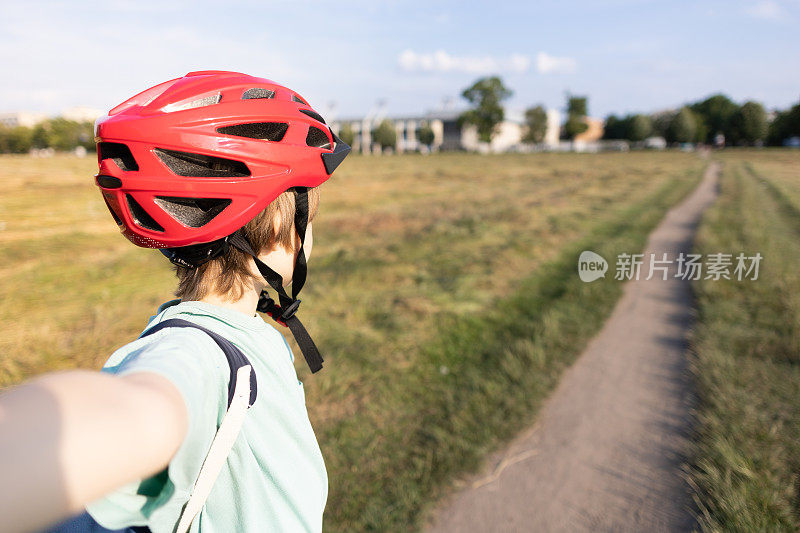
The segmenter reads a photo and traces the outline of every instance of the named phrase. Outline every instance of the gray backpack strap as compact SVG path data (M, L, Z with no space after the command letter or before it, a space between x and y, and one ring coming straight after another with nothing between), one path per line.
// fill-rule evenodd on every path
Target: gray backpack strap
M257 388L255 373L248 359L235 345L223 337L208 329L188 321L179 319L168 319L157 324L139 336L144 337L166 328L175 327L188 327L202 330L212 338L224 353L230 368L230 374L228 396L228 408L217 431L198 475L190 497L183 509L175 528L175 533L187 533L196 515L201 511L226 460L240 432L247 410L255 401L257 394Z
M228 391L228 404L230 407L237 381L237 373L239 368L251 364L246 356L232 343L220 335L206 328L189 321L180 319L167 319L153 326L140 335L141 338L151 335L163 329L175 327L199 329L211 337L223 352L228 362L230 373ZM249 405L253 405L257 396L257 385L255 373L251 371L250 376L250 392Z

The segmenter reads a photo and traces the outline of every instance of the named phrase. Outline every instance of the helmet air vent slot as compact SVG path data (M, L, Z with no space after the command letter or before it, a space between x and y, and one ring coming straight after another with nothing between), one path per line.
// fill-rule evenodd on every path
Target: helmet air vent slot
M198 198L166 197L158 196L155 200L156 204L166 211L174 218L183 224L190 227L197 228L201 227L207 224L233 202L229 199Z
M262 88L252 88L245 91L244 92L241 97L242 100L255 99L273 99L275 95L275 91L270 89Z
M221 134L278 142L282 140L288 128L288 124L280 122L260 122L258 123L250 123L228 126L217 128L217 132Z
M117 225L119 226L123 226L123 222L120 217L118 213L114 209L109 201L109 193L104 192L102 196L108 209Z
M119 188L123 185L120 179L112 176L104 175L96 175L96 181L99 186L106 189L114 189Z
M315 112L311 110L304 109L300 109L299 111L312 118L324 124L326 124L326 123L322 116Z
M122 143L106 142L98 142L97 147L100 161L107 159L111 159L116 163L118 167L124 171L138 171L139 167L134 158L128 146Z
M191 100L186 100L169 104L163 107L162 110L166 113L180 111L213 105L219 103L221 99L221 93L216 93L214 94Z
M164 232L164 228L149 215L146 211L130 194L126 194L126 200L133 219L136 224L141 227L153 231Z
M327 134L322 130L313 126L309 128L305 143L309 146L326 149L332 149L331 141Z
M309 105L303 99L296 95L292 95L292 101L300 103L305 105Z
M188 177L219 177L223 178L234 177L245 177L251 175L249 169L243 162L199 154L157 148L153 151L171 171L178 175Z

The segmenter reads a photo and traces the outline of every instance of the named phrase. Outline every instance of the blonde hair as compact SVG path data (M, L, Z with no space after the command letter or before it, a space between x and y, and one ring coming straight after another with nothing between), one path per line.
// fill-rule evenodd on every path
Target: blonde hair
M199 300L213 293L227 295L229 300L237 300L242 298L245 284L260 277L251 271L250 256L232 245L224 254L196 268L176 267L178 286L174 294L183 300ZM279 245L290 251L295 249L296 232L294 227L295 205L295 194L290 190L283 193L254 218L243 227L244 234L257 254L270 250ZM308 189L309 213L309 223L317 213L319 201L319 187ZM276 213L280 215L279 225L275 226Z

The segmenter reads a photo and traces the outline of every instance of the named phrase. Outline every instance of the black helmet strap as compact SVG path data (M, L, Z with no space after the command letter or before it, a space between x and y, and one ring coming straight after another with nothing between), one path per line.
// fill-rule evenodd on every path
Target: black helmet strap
M280 306L272 299L266 289L261 292L257 307L258 311L269 315L277 322L288 327L292 333L313 374L322 368L323 359L318 349L305 328L296 315L300 302L298 295L305 283L307 275L307 263L304 250L304 245L309 217L308 189L304 187L296 187L292 189L295 195L295 227L300 240L300 247L297 253L292 276L292 296L288 295L284 289L282 276L260 260L241 230L231 235L228 240L229 244L252 256L259 271L268 283L278 294Z

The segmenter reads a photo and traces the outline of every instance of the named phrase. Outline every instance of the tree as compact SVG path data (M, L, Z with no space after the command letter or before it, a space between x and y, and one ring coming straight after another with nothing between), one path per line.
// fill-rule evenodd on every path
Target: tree
M628 126L627 139L634 142L639 142L644 140L652 134L653 130L652 120L648 115L638 114L630 117Z
M581 97L568 95L567 112L567 120L564 127L567 138L574 140L575 137L589 128L586 122L587 108L587 97Z
M653 134L653 122L650 116L641 114L630 115L620 118L614 115L610 115L606 120L604 127L604 139L623 139L635 142L642 141Z
M388 147L395 148L397 138L394 124L389 119L384 119L379 125L379 126L372 131L372 137L373 141L379 144L381 149L390 148Z
M622 139L626 138L627 130L626 118L620 118L613 114L611 114L606 119L604 123L604 128L603 139Z
M748 101L740 107L732 117L730 124L730 131L733 142L740 144L754 144L765 140L767 133L767 120L766 113L763 106L759 103L754 101Z
M353 146L355 139L355 135L351 126L349 123L346 123L341 126L338 136L346 145Z
M702 101L695 103L690 106L691 110L698 115L700 120L705 127L700 129L705 129L706 133L700 141L712 142L714 137L718 134L721 133L728 137L730 136L730 120L738 109L738 105L723 94L715 94Z
M462 113L459 119L460 124L471 124L476 126L479 138L482 142L490 142L498 126L506 118L501 102L509 98L513 93L510 89L506 88L499 77L493 76L479 79L473 85L462 92L462 96L471 104L472 109Z
M38 124L33 128L32 137L32 143L34 148L42 149L49 147L49 143L48 132L49 122L44 122L39 124Z
M658 136L666 138L669 127L675 115L675 112L669 111L665 111L651 115L651 121L653 129L653 133Z
M541 104L537 106L527 109L525 113L525 133L522 139L523 142L537 144L543 142L547 131L547 113Z
M587 105L588 97L584 97L574 96L568 95L567 113L571 115L585 116L588 114Z
M769 144L777 146L781 146L784 140L791 137L800 136L800 101L790 109L777 113L776 117L769 126L767 139Z
M10 128L3 127L0 131L0 152L7 153L16 153L20 154L29 152L32 147L32 129L22 126L17 126Z
M574 140L577 135L584 132L588 129L588 125L585 120L585 117L572 116L568 116L567 120L565 123L564 128L565 134L568 139Z
M94 149L93 125L89 122L77 122L59 117L43 122L35 127L32 136L32 143L37 148L44 148L49 147L61 151L69 151L74 149L78 146L82 146L88 149Z
M417 130L416 134L418 139L421 144L426 146L430 148L433 143L435 139L435 134L432 128L427 123L423 123Z
M697 132L697 121L694 114L689 107L684 106L674 117L671 122L667 131L667 142L677 142L682 143L695 141Z

